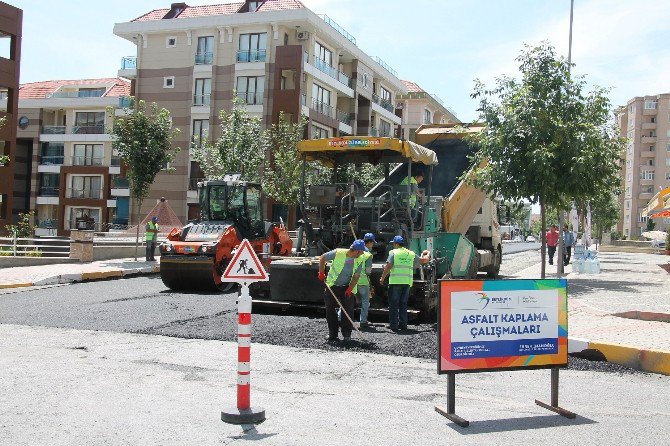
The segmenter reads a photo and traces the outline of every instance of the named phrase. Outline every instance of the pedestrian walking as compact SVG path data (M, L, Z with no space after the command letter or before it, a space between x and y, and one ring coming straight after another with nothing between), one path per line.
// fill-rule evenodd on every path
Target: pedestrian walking
M572 247L576 244L576 241L573 232L569 231L567 223L563 229L563 245L564 249L563 251L564 265L569 265L571 258Z
M366 249L361 256L364 271L362 271L357 286L358 292L361 298L360 328L369 326L368 315L370 303L370 295L371 289L369 277L372 270L372 262L373 258L372 249L375 243L375 238L373 233L366 233L363 240L364 240Z
M547 231L546 236L546 244L547 244L549 264L553 266L553 259L557 248L559 235L558 230L558 225L552 225L550 231Z
M365 250L365 241L356 239L349 249L336 249L320 256L318 278L327 284L340 301L344 309L353 321L355 302L354 295L357 291L357 284L361 275L363 263L360 258ZM337 331L341 331L345 341L350 340L353 327L348 317L343 317L341 322L337 314L337 303L326 287L324 291L324 300L326 311L326 317L329 333L328 342L334 342L339 340ZM325 274L325 265L327 261L332 261L328 275Z
M425 249L420 258L413 252L404 247L405 243L403 236L395 236L393 240L394 249L390 251L380 281L383 286L387 276L389 276L388 300L389 304L389 328L394 331L399 330L406 330L408 322L407 307L409 292L413 282L414 269L419 268L421 264L424 264L430 261L430 253Z
M155 261L155 250L156 248L159 229L158 221L158 217L154 216L145 226L146 252L146 261Z

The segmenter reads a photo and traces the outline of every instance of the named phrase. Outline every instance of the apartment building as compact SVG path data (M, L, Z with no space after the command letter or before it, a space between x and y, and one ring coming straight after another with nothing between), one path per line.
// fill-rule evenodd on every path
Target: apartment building
M402 116L402 135L411 141L415 141L415 132L420 125L427 124L434 124L457 123L461 122L454 111L445 105L443 101L436 95L428 93L415 83L411 81L403 80L407 92L397 94L396 99L396 107L399 111L398 115Z
M17 168L16 136L18 116L18 101L20 60L22 28L22 10L0 1L0 39L5 41L0 47L0 100L4 111L0 112L0 119L4 118L4 123L0 128L0 156L9 157L9 162L0 163L0 233L5 233L5 225L12 223L20 208L20 202L23 194L21 181L15 181L15 177L24 182L26 181L26 172L20 170L20 164Z
M643 215L644 209L655 194L670 185L670 93L632 98L626 105L620 109L618 118L622 136L628 140L621 171L624 189L621 199L621 217L617 228L627 237L636 237L646 230L647 217Z
M301 114L309 117L305 138L319 138L348 135L394 136L402 119L396 114L395 97L406 92L406 88L392 68L378 57L371 57L360 49L355 38L327 16L316 14L296 0L277 0L246 1L206 6L189 6L184 3L172 3L170 7L151 11L129 22L116 24L113 33L136 44L137 54L123 59L119 76L131 79L135 95L141 99L157 103L171 111L174 125L182 130L174 145L182 148L172 166L174 172L158 174L147 204L164 195L182 220L196 218L198 210L195 186L202 173L187 149L193 138L217 138L220 110L232 108L233 93L243 99L250 115L261 117L265 126L278 122L280 111L296 123Z
M25 194L25 203L22 210L36 209L37 224L36 235L69 235L69 231L86 222L89 229L106 230L113 224L124 225L128 223L129 205L129 192L127 180L123 178L120 160L112 150L111 137L106 131L113 121L106 108L112 107L115 114L123 113L122 107L127 106L130 93L130 81L118 78L48 81L23 84L19 90L18 113L17 152L24 154L21 169L28 173L21 187Z

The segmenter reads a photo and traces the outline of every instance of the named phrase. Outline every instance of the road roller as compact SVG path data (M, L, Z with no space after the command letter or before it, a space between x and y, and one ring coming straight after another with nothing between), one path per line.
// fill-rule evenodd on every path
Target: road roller
M200 221L190 223L180 229L174 228L168 235L166 241L159 245L161 256L160 272L163 283L172 290L199 290L226 291L232 288L233 284L221 281L221 277L239 244L245 238L249 240L268 271L272 256L290 256L292 251L292 242L284 225L270 222L264 219L261 198L262 190L260 184L240 180L239 175L226 175L223 180L206 181L198 183L198 195L200 210Z

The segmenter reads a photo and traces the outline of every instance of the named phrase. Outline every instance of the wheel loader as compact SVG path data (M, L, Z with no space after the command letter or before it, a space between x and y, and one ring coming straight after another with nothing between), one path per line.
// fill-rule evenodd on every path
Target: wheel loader
M273 256L290 256L292 251L292 242L284 225L265 221L262 214L261 188L259 184L239 180L239 175L226 175L222 181L205 181L198 184L198 191L200 210L200 220L196 223L190 223L180 229L175 228L168 235L167 240L159 246L161 257L160 273L163 283L169 288L175 290L212 290L227 291L235 285L221 281L221 277L235 250L244 238L248 239L268 270Z

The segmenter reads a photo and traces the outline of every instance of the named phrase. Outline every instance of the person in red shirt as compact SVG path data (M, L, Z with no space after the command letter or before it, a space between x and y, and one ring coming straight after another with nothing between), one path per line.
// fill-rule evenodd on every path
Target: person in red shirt
M553 266L553 258L557 248L559 234L558 232L558 228L556 225L552 225L550 231L547 231L546 236L548 251L549 264Z

